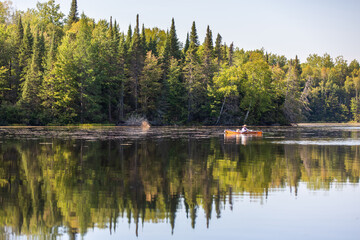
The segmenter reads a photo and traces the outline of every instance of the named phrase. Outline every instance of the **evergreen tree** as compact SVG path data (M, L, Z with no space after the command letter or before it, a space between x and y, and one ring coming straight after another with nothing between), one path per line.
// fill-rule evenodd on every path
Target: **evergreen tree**
M133 108L134 104L134 91L132 75L132 61L133 63L131 52L132 39L133 35L131 25L129 25L128 30L126 35L120 43L120 56L122 56L123 62L123 72L124 80L121 84L121 93L120 107L120 111L121 119L124 119L126 113L130 112ZM127 109L127 111L124 110Z
M126 59L128 49L126 45L125 37L121 35L119 43L119 51L118 58L119 70L120 84L118 104L117 106L118 112L118 123L124 120L125 112L125 87L126 89L128 79L127 74L127 67L128 65Z
M119 108L118 103L123 100L123 91L121 90L122 84L123 73L122 60L119 55L119 48L120 40L118 37L119 33L115 33L119 30L114 30L111 18L109 26L108 28L106 21L100 21L96 26L92 34L92 63L96 72L95 73L95 81L101 85L101 99L103 111L107 116L107 121L110 122L119 121L119 112L124 110ZM95 85L92 89L96 90ZM93 95L96 97L96 91Z
M213 63L213 48L212 31L211 31L209 26L208 25L205 39L203 45L203 52L202 61L203 73L204 77L203 79L202 88L205 90L200 94L201 98L200 98L203 105L202 110L202 114L206 119L205 115L209 116L208 110L210 110L210 103L207 92L209 88L211 88L213 83L213 79L215 68L214 64Z
M18 20L16 28L16 34L15 45L18 49L20 47L23 40L24 33L24 29L23 27L21 15L18 15Z
M38 41L39 57L37 61L38 61L38 66L40 66L40 71L43 73L45 69L45 65L44 62L46 52L45 45L45 41L43 31L39 37Z
M227 56L228 52L228 48L225 42L224 45L221 47L223 48L222 51L223 55L222 58L225 62L228 58Z
M114 38L117 42L118 43L120 43L121 34L120 33L120 28L116 20L114 22L113 32Z
M214 69L213 64L213 48L212 33L208 25L205 39L203 45L203 63L205 79L205 83L204 84L206 85L210 83L211 84Z
M145 57L148 51L148 47L146 39L145 28L143 23L142 27L141 36L141 47L144 57Z
M171 44L170 35L168 31L166 34L166 38L163 50L161 54L161 60L164 76L166 76L168 67L169 61L171 57Z
M20 63L20 52L22 47L24 35L24 30L21 16L19 13L18 17L17 26L16 24L15 41L12 55L10 59L12 70L14 71L9 71L10 75L10 87L11 85L9 99L12 104L15 104L18 99L19 92L20 88L20 83L21 75L24 67L24 63Z
M157 48L157 43L156 39L150 36L149 42L148 45L148 51L150 51L154 54L152 55L155 55L157 58L159 55Z
M49 111L48 113L53 121L65 124L70 123L74 123L79 121L78 115L79 114L77 101L79 92L78 85L78 66L74 56L76 48L75 40L71 33L67 33L58 49L56 61L52 70L46 77L44 80L42 97L43 99L42 105Z
M79 67L77 70L76 81L77 95L75 95L75 101L77 113L80 123L89 122L101 122L105 120L108 98L112 96L112 93L108 91L109 86L108 86L112 79L109 73L112 71L112 67L108 63L108 58L112 58L109 52L111 52L111 45L108 37L112 34L108 30L108 23L104 20L98 22L94 29L91 25L90 19L83 14L82 15L80 21L80 26L75 43L74 59ZM101 103L103 103L103 112Z
M212 31L211 32L210 28L208 24L206 34L204 42L204 48L205 50L210 52L212 56L213 46Z
M72 0L71 6L67 22L68 25L70 26L74 23L78 21L79 21L77 6L77 0Z
M174 57L176 59L180 59L181 56L180 45L179 41L177 37L175 26L174 18L172 18L172 21L169 34L168 36L170 48L169 50L170 54L170 56Z
M189 34L188 32L187 35L184 48L183 50L184 56L186 54L188 50L190 45Z
M125 42L127 46L127 47L129 50L131 45L132 39L132 29L131 25L129 25L126 37L126 41Z
M20 47L19 56L19 62L21 70L23 71L26 66L29 65L29 59L31 59L33 43L33 37L31 31L30 24L28 23L26 29L25 27L24 36Z
M219 59L218 60L218 64L220 64L220 62L222 59L222 51L221 46L222 38L220 34L218 33L216 38L215 45L215 58Z
M191 31L190 33L190 37L189 52L190 50L192 54L196 54L197 51L199 46L198 36L197 33L195 21L194 21L192 25Z
M167 123L174 124L185 123L187 115L186 114L186 90L184 84L182 80L182 76L181 67L178 60L171 58L168 73L166 78L167 84L166 82L167 90L167 97L166 101L167 103L167 107L165 116L165 120Z
M41 101L39 93L42 82L42 75L41 71L42 67L41 50L42 47L41 38L38 32L37 33L34 42L33 47L32 53L33 52L32 56L32 60L30 65L24 78L25 78L23 86L21 98L19 102L22 107L26 110L28 117L29 115L34 119L38 118L33 114L39 114L40 107ZM33 123L31 118L29 124L40 124L36 119Z
M162 76L162 72L161 68L158 63L158 59L149 51L146 56L142 73L139 80L140 92L140 100L142 112L144 114L150 119L152 119L155 117L158 106L157 105L159 101L159 97L161 90L161 85L160 81Z
M187 119L189 123L190 122L195 120L199 122L201 117L200 115L203 105L203 99L201 98L202 94L206 93L206 88L204 88L203 79L203 74L202 69L197 51L199 45L198 41L198 37L196 29L195 22L193 22L192 29L190 35L190 41L189 48L186 54L184 69L184 75L186 83L187 95L187 107L188 107L187 111L188 115Z
M296 54L295 59L293 62L297 76L300 76L302 73L302 71L301 67L300 62L297 55Z
M31 62L32 51L33 47L33 37L31 31L30 24L28 23L26 28L25 29L23 40L19 51L19 67L21 72L20 75L20 86L22 82L23 82L29 66Z
M229 60L229 66L232 66L233 65L233 61L234 47L232 42L229 47L229 58L228 56Z
M171 44L170 46L170 36L169 32L166 32L166 37L164 46L159 60L161 67L162 72L161 85L161 94L159 108L160 117L165 118L162 114L167 112L168 105L167 100L169 91L167 83L167 76L169 69L170 59L174 58L170 55Z
M41 84L39 95L41 99L41 103L44 115L48 116L49 118L54 117L54 111L51 110L51 107L54 106L54 96L53 98L54 83L53 78L54 80L54 67L56 59L55 40L55 31L53 31L52 37L51 37L49 49L46 55L45 62L45 72L44 70L42 85ZM51 119L48 121L52 121L55 119Z
M136 24L132 38L132 41L130 51L131 62L130 71L131 76L132 80L132 84L134 103L134 110L136 111L138 110L139 92L139 80L142 70L144 62L142 45L141 42L141 37L139 31L139 15L137 15L136 20Z

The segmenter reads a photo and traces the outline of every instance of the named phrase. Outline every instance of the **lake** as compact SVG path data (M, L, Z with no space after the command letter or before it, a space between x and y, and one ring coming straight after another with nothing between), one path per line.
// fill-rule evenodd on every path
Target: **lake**
M298 127L252 128L264 132L263 136L241 136L225 137L223 133L224 127L153 127L148 130L132 127L0 127L0 239L206 239L360 239L360 126L333 125L329 126L306 125Z

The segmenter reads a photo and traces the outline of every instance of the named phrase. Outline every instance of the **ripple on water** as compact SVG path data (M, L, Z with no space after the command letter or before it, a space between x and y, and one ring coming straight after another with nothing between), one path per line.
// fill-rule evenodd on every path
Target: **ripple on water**
M318 145L337 146L359 146L360 144L360 139L333 139L331 140L291 140L277 141L273 141L273 143L280 144L288 144L307 145Z

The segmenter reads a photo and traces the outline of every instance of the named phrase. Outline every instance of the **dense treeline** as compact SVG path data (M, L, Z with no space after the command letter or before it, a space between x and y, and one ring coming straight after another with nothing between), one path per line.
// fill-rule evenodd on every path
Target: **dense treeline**
M129 26L127 31L121 31L116 20L100 20L96 22L84 14L79 17L76 0L73 0L68 17L59 11L60 6L53 0L43 3L38 3L35 9L13 12L10 1L0 2L0 124L28 124L33 125L87 123L120 123L132 116L145 117L154 124L240 124L244 123L257 124L286 124L299 121L360 121L360 96L359 62L355 59L349 64L341 57L333 59L327 54L320 56L314 54L309 56L306 62L301 64L298 58L288 60L284 56L268 53L263 50L246 51L223 43L221 35L217 34L214 43L211 28L207 27L206 36L202 44L199 40L195 22L192 26L184 44L179 41L176 32L174 18L171 22L170 29L146 28L140 22L137 15L135 27Z
M344 182L359 183L360 171L359 153L360 146L277 145L265 143L244 146L234 145L235 139L229 139L229 144L220 142L217 137L209 140L189 139L177 139L175 144L161 139L153 140L117 141L51 140L52 145L39 140L19 141L7 141L0 145L0 235L10 230L14 235L26 235L33 240L38 236L47 236L46 239L54 239L64 233L63 227L73 240L76 233L83 235L95 226L117 232L120 224L126 224L122 219L128 219L128 223L136 226L150 222L166 221L176 234L177 216L182 212L186 212L189 227L196 228L203 218L199 216L203 209L207 224L211 226L211 220L222 216L225 208L233 207L233 196L244 196L260 200L264 198L275 189L292 189L296 196L299 184L305 183L310 190L325 190L342 186Z

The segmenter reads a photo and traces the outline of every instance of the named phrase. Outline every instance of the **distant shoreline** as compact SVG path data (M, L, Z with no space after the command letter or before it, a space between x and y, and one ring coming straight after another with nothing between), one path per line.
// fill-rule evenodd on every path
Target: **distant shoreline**
M360 123L297 123L299 124L294 124L291 126L306 127L315 127L330 126L334 127L339 126L343 127L348 126L356 127L360 127Z

